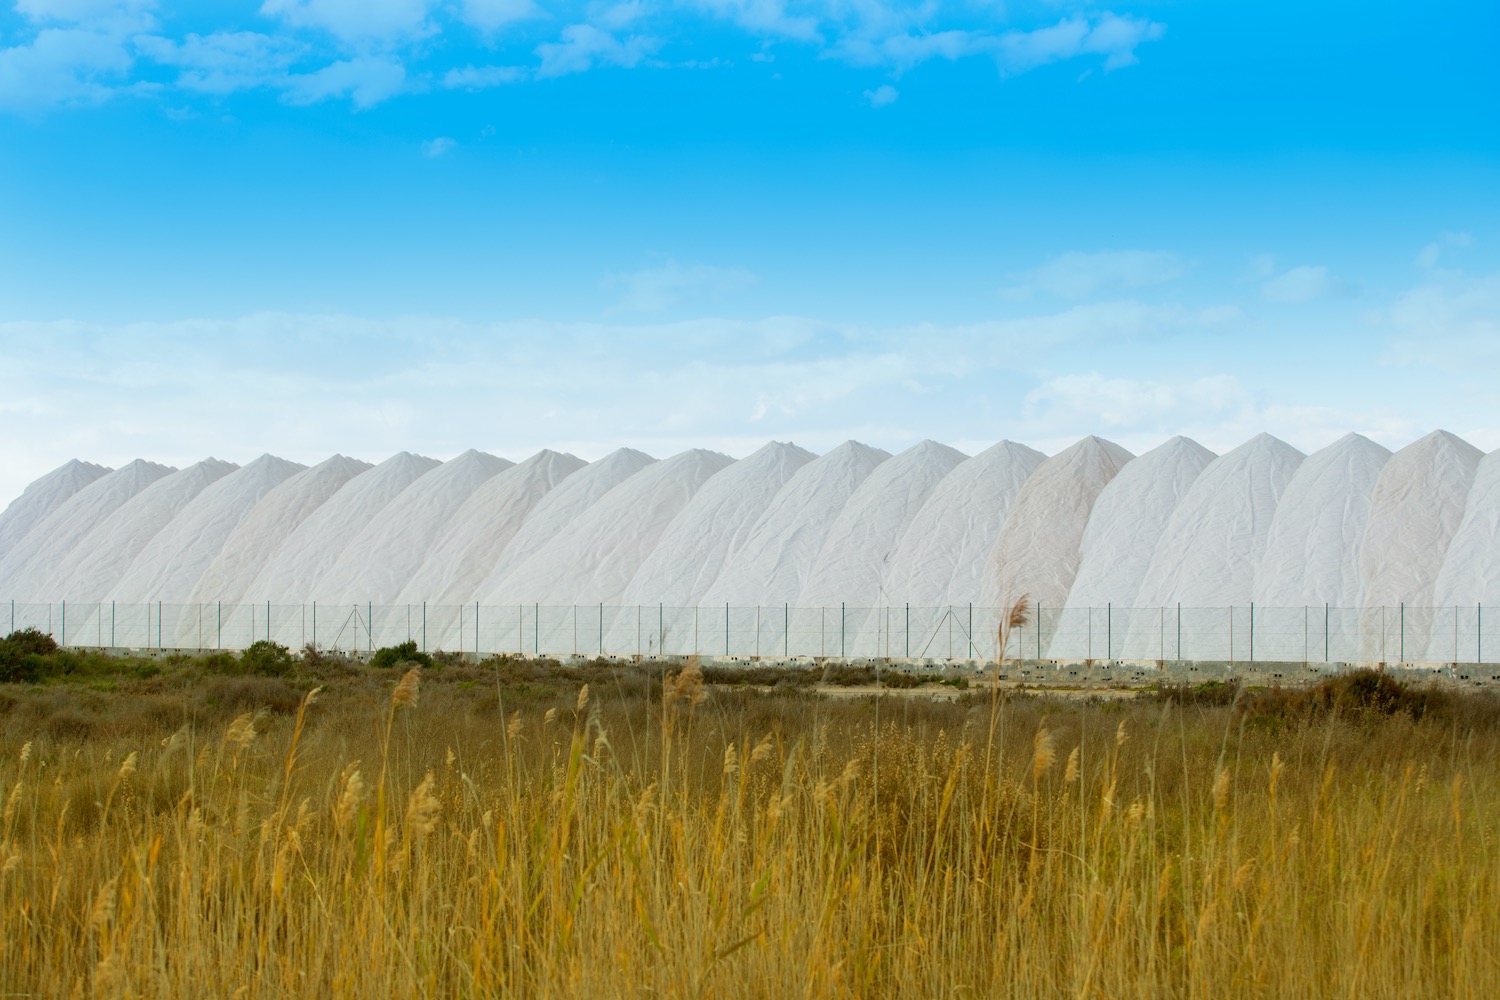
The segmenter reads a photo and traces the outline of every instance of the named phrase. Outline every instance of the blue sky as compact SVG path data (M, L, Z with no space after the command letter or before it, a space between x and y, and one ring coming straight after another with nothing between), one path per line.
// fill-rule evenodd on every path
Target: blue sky
M545 0L277 0L201 3L142 0L0 0L0 356L11 375L0 405L0 496L73 455L114 464L138 455L181 463L212 454L241 462L267 450L309 462L337 450L373 459L403 448L445 457L472 445L516 458L547 445L593 457L624 443L659 454L699 444L740 454L774 436L820 449L852 435L893 450L928 436L972 450L1007 436L1050 450L1093 432L1140 450L1184 432L1221 451L1264 429L1310 450L1354 429L1395 447L1441 425L1490 450L1500 446L1500 12L1487 3L927 2L550 3Z

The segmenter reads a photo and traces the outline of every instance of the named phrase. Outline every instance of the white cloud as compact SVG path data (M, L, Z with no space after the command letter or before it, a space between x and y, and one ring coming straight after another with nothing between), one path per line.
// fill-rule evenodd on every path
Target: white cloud
M392 58L363 56L335 62L315 72L294 75L286 79L286 100L294 104L309 104L335 98L348 97L358 109L366 109L402 92L406 87L406 73L400 62Z
M1430 270L1436 267L1444 250L1451 248L1467 248L1473 246L1474 242L1473 238L1470 234L1461 232L1445 232L1436 240L1426 245L1418 254L1415 262L1417 266L1425 270Z
M18 110L39 110L54 106L98 103L109 98L123 84L134 60L121 37L89 28L50 28L39 31L31 43L0 49L0 107Z
M1160 251L1131 250L1093 253L1071 252L1056 257L1034 270L1014 276L1014 283L1001 291L1008 298L1024 300L1039 292L1065 299L1084 299L1101 292L1113 292L1164 284L1180 278L1184 272L1184 265L1176 254Z
M525 78L525 71L519 67L509 66L466 66L449 70L443 77L443 86L450 89L463 89L473 92L519 81Z
M1140 45L1163 38L1165 26L1157 22L1107 13L1098 17L1070 16L1053 25L1029 30L1012 30L996 35L977 28L956 28L938 31L916 30L906 26L895 27L894 19L886 18L880 30L864 29L847 33L833 42L823 54L857 65L888 66L900 73L933 59L954 61L973 56L987 56L993 59L1003 75L1017 75L1048 64L1086 56L1103 56L1106 72L1138 63L1136 50Z
M895 87L887 84L871 90L866 90L863 95L873 108L880 108L894 103L899 97L899 93Z
M813 41L819 38L817 18L807 16L790 15L783 0L689 0L692 6L755 32L804 41Z
M343 41L356 43L389 42L423 36L433 30L428 20L429 11L434 5L434 0L264 0L260 9L263 14L281 19L291 26L323 29Z
M647 36L632 36L622 41L590 24L574 24L563 28L560 42L540 44L535 50L541 61L537 76L552 77L587 71L597 64L630 68L636 66L658 49L660 42Z
M1074 426L1096 426L1101 429L1176 426L1238 412L1250 405L1250 396L1233 376L1222 374L1191 379L1175 383L1103 376L1096 372L1054 376L1026 394L1023 410L1028 419L1067 423Z
M14 6L17 12L33 21L60 21L76 23L126 23L139 27L157 6L156 0L15 0Z
M1139 62L1134 50L1144 43L1160 39L1166 28L1160 23L1108 13L1093 21L1081 16L1068 17L1054 25L1029 31L1010 31L998 37L994 58L1005 74L1020 74L1047 64L1086 55L1101 55L1105 57L1104 67L1107 72Z
M758 283L756 275L744 268L681 263L669 258L662 265L624 274L608 274L601 284L606 290L619 291L622 295L613 308L618 312L658 312L688 300L719 296L744 290Z
M546 16L545 12L531 0L463 0L461 7L461 16L464 21L485 32L492 32L516 22Z
M1261 286L1262 296L1269 301L1286 304L1299 304L1332 295L1341 287L1326 266L1304 265L1292 268L1266 280Z
M1392 357L1400 363L1425 365L1460 370L1470 374L1483 373L1491 400L1496 399L1495 381L1500 375L1495 366L1500 362L1500 273L1475 278L1447 275L1403 294L1388 311L1387 317L1394 330Z
M457 146L457 141L449 137L438 137L422 143L421 150L424 158L438 158L449 152Z
M177 83L186 89L217 94L226 94L238 90L274 84L283 79L290 66L306 49L292 39L253 32L220 32L205 36L190 34L180 42L158 36L138 36L134 43L143 55L160 64L178 67L181 71Z

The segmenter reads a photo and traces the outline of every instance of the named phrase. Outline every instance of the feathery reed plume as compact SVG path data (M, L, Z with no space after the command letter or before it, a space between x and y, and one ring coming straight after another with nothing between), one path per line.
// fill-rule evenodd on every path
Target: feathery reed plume
M131 751L124 760L121 765L117 774L117 780L123 781L133 775L137 771L138 751Z
M432 772L428 771L422 781L410 796L406 813L406 823L409 833L421 837L426 837L435 830L440 807L440 802L433 793L434 777Z
M1034 750L1032 766L1034 784L1039 783L1043 775L1053 766L1056 757L1055 746L1055 736L1044 723L1038 729L1034 738Z
M1221 813L1226 809L1230 790L1230 774L1221 764L1217 769L1212 789L1212 797L1215 811Z
M408 670L396 687L392 691L390 702L392 707L413 707L417 704L420 682L420 667L414 666Z
M1081 747L1074 747L1068 756L1065 770L1064 781L1067 784L1071 784L1078 780L1080 772L1080 755Z
M589 686L586 682L579 690L575 707L575 713L581 713L587 705L589 700Z
M696 655L687 660L682 670L675 674L668 675L664 686L665 700L670 703L682 702L691 705L697 705L707 697L700 662Z

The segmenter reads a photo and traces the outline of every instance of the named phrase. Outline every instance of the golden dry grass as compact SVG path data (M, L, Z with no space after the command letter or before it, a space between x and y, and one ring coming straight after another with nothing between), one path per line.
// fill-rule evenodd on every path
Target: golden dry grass
M113 694L127 726L53 729L28 699L63 698L55 689L12 695L0 722L0 990L4 995L101 997L568 996L1465 997L1500 997L1500 735L1492 726L1392 717L1245 718L1230 707L1021 701L887 702L877 715L870 701L708 690L691 671L652 686L624 670L582 688L549 684L501 687L478 670L421 678L346 676L296 710L239 714L163 686Z

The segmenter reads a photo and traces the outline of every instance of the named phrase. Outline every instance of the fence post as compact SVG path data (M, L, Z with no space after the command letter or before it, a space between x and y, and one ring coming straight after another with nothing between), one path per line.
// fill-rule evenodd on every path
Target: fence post
M60 632L61 640L59 643L60 646L66 646L66 600L61 600L60 625Z
M910 659L910 603L908 602L905 606L904 640L905 650L905 658Z
M158 601L158 614L157 618L158 630L158 649L160 652L163 648L162 633L162 602Z
M1181 603L1178 601L1176 609L1176 644L1177 648L1176 653L1176 662L1180 663L1182 659L1181 642L1182 621L1181 618Z
M475 640L474 649L476 661L479 659L480 629L479 622L480 604L476 599L475 605L476 609L475 618ZM575 607L575 624L576 622L576 605Z
M539 602L534 602L534 656L539 657L539 639L540 631ZM602 621L602 612L601 614L601 623Z
M422 651L426 653L427 643L427 606L424 600L422 604L421 631L422 637Z
M1404 653L1405 636L1404 629L1404 601L1399 604L1399 623L1400 635L1399 642L1400 662L1404 664L1406 660Z
M1329 652L1330 644L1330 617L1329 604L1325 602L1325 666L1330 660L1330 656Z
M784 657L789 658L789 602L784 605Z
M729 602L725 603L725 657L727 658L730 654L730 611Z
M1249 662L1253 665L1255 659L1254 654L1254 604L1252 600L1249 606Z
M840 655L841 659L846 658L845 631L846 604L841 601L841 607L840 628L841 632L840 637Z
M111 648L114 648L116 644L116 602L112 599L111 606Z
M1482 602L1476 605L1476 664L1483 664L1482 647Z
M601 601L599 604L598 623L598 655L602 657L603 620L603 605Z
M973 659L975 654L975 650L973 626L973 604L971 601L968 606L968 643L969 649L968 658Z
M1106 609L1106 637L1107 641L1106 652L1106 661L1112 660L1112 602L1107 602Z

